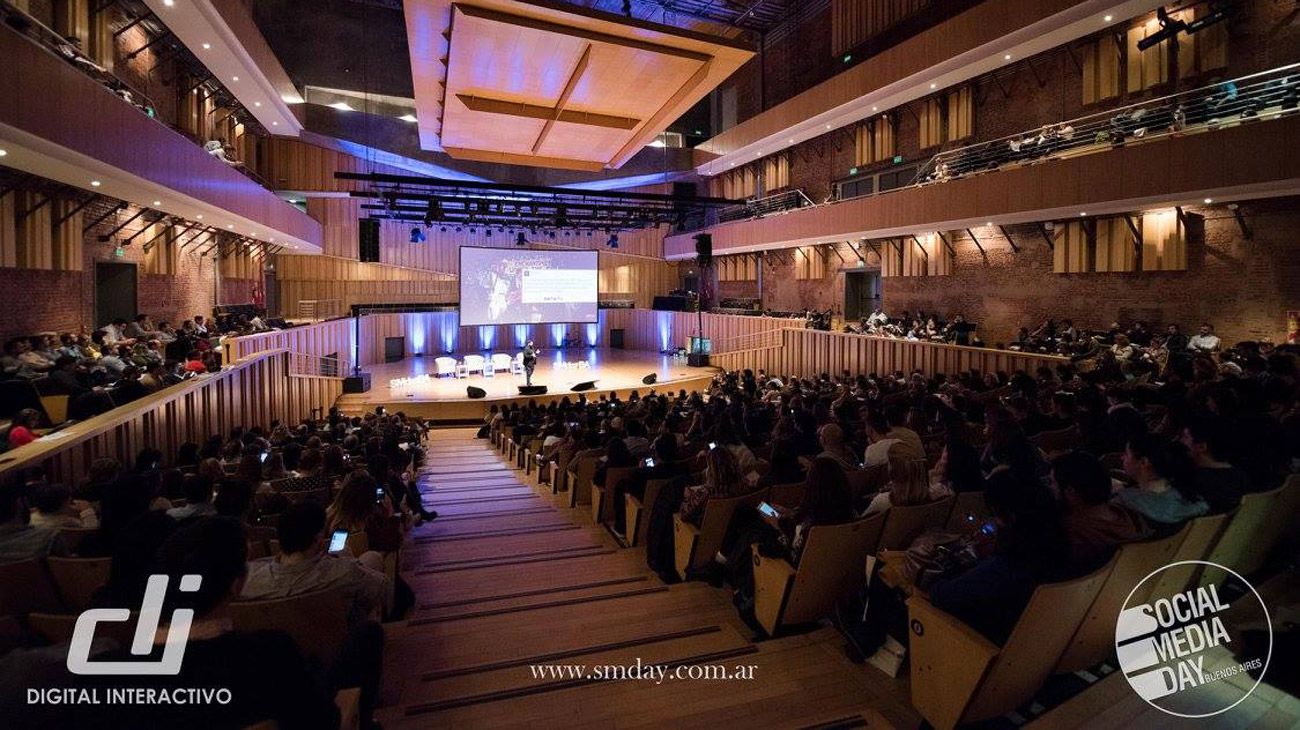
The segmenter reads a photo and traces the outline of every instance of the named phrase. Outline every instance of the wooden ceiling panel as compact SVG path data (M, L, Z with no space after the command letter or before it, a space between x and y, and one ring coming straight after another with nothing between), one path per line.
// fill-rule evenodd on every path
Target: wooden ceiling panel
M643 22L573 6L506 0L405 0L421 145L428 149L444 149L454 157L580 169L618 168L754 54L737 41Z

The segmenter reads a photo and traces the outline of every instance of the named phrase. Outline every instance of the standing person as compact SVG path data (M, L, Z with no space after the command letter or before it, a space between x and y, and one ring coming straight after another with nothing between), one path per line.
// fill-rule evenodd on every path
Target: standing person
M522 360L525 371L526 379L526 386L531 386L531 378L535 368L538 353L534 346L533 341L529 340L524 347Z

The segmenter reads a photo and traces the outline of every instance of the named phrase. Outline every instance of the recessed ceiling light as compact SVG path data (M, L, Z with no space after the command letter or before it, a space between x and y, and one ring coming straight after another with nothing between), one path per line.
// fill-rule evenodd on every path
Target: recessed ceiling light
M337 110L344 111L355 111L350 105L342 101L329 104L328 106Z
M174 0L163 0L163 4L168 7L171 7L175 5Z
M204 50L208 50L212 48L211 47L210 43L204 43L203 42L202 47Z
M878 110L878 106L873 106L872 109L873 112Z
M1113 16L1108 14L1103 17L1103 21L1108 23L1112 21L1113 17Z
M201 214L196 215L196 217L197 220L201 220L203 219L203 215Z
M100 187L102 183L98 180L92 180L90 184L94 187Z
M1205 198L1203 202L1208 205L1213 203L1213 199L1211 198Z
M256 107L260 107L262 103L258 102L254 102L254 106Z
M1011 60L1012 56L1010 53L1006 53L1008 54L1004 54L1004 60L1008 60L1007 61Z
M417 123L418 119L413 114L407 113L398 118L409 123Z
M794 143L794 139L792 138L791 137L788 141L788 143L792 144Z
M829 124L826 124L825 127L825 128L829 130L833 127Z
M233 224L228 224L227 227L228 229L232 229L234 228Z
M1088 214L1085 212L1081 211L1079 214L1080 217L1084 217Z
M153 206L159 206L161 205L161 201L159 200L154 200L152 203Z
M991 227L992 225L991 221L986 221L985 226L987 227Z
M7 150L1 149L0 150L0 157L3 157L7 155Z
M276 121L272 121L272 126L278 126L278 122Z
M240 80L238 76L233 76L232 79L232 81L237 82Z
M937 84L935 83L931 83L930 85L930 89L935 89L937 88Z

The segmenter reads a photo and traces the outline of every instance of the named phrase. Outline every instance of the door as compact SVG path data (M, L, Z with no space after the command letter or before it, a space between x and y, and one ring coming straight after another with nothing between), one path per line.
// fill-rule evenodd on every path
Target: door
M844 309L846 322L855 322L867 316L880 306L880 271L846 271Z
M95 320L91 325L96 328L109 324L116 318L131 320L137 315L137 265L133 263L97 262L95 270Z

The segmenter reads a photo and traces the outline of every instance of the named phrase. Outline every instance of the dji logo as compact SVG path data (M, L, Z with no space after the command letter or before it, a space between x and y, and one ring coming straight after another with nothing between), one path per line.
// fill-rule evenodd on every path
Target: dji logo
M126 661L90 661L90 654L96 625L101 622L124 622L130 620L130 610L123 608L104 608L85 611L78 618L70 644L67 667L70 672L80 675L175 675L179 674L194 614L192 609L177 609L172 615L161 660L148 662ZM142 656L150 655L158 627L169 580L167 575L151 575L148 580L131 649L131 655ZM181 577L179 591L189 593L197 592L201 585L201 575L189 574Z

